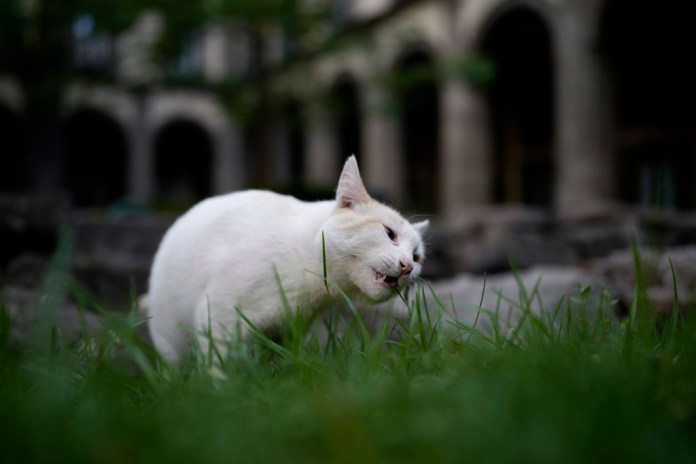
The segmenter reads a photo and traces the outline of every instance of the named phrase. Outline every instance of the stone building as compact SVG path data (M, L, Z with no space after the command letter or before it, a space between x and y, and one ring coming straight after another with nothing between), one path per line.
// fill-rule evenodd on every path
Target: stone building
M114 39L89 35L89 20L75 28L76 64L87 68L107 61L117 83L104 85L75 82L65 94L65 147L60 178L78 206L103 205L122 197L145 203L179 195L195 198L252 186L284 187L293 183L331 188L343 159L353 152L358 156L370 191L410 212L436 214L450 223L470 208L510 202L539 206L563 216L590 213L616 202L690 209L696 205L696 62L693 58L696 36L689 2L670 0L337 0L332 3L331 48L306 52L298 60L288 39L273 33L267 39L266 65L272 70L269 94L280 114L266 115L274 126L264 142L269 148L266 163L259 163L253 125L223 101L218 90L225 82L246 82L237 99L259 92L254 83L250 39L231 25L204 25L170 71L150 67L143 44L151 43L161 25L157 14L145 15L125 34ZM0 76L0 138L4 152L0 177L2 190L13 190L14 170L21 143L17 139L24 98L12 76ZM199 76L208 86L167 85L161 76L167 72Z

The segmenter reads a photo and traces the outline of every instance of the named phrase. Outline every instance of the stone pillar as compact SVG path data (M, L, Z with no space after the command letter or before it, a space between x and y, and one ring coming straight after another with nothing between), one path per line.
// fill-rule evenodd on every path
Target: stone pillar
M337 176L340 171L340 162L338 158L338 146L334 120L327 108L318 100L307 103L308 111L308 130L306 144L305 180L311 184L322 186L333 185L337 180Z
M362 151L361 155L362 165L360 169L368 191L377 198L388 202L398 207L403 196L404 173L401 149L401 131L398 116L393 110L392 96L383 82L370 81L363 84L362 89Z
M135 99L135 119L128 130L129 138L129 153L130 159L128 165L128 193L130 198L137 202L147 203L153 200L154 188L154 147L152 141L152 135L146 121L147 99L146 94L136 94Z
M235 121L229 120L221 128L216 131L215 146L215 151L213 161L212 184L214 193L219 194L239 190L243 187L245 170L244 153L244 140L242 131Z
M207 81L216 82L220 82L229 76L231 67L229 62L232 56L229 47L229 43L230 39L226 25L220 24L210 24L203 32L200 42L202 61L202 71Z
M487 109L484 95L467 82L460 79L451 79L444 82L441 87L441 122L440 202L439 209L447 222L454 222L459 214L470 206L486 204L491 201L492 191L492 158Z
M557 153L556 164L557 170L555 191L556 209L559 215L564 216L588 213L603 207L612 198L615 170L609 135L610 122L605 109L609 99L603 97L602 75L599 55L592 50L594 42L591 25L586 13L578 3L569 3L560 10L555 28L556 43L556 115Z

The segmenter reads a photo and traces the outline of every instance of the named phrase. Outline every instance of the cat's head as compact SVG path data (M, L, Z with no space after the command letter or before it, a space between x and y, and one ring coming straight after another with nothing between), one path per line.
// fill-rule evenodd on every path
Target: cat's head
M428 220L412 224L391 208L371 198L364 187L355 157L351 156L345 164L338 183L335 209L322 228L325 235L328 275L344 290L353 296L371 302L385 301L418 278L422 268L425 252L422 236L428 226Z

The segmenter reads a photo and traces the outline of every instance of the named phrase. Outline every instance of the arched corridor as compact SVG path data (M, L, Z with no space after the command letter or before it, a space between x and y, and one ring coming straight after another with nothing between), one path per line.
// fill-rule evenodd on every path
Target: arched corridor
M362 108L356 83L350 76L341 76L331 89L330 94L330 104L334 117L338 148L339 164L350 155L355 155L359 163L362 155L361 150L362 143L361 124L361 114Z
M610 79L611 105L613 109L612 145L616 163L618 195L621 200L650 206L692 208L696 205L696 189L693 182L693 173L696 168L696 62L692 57L696 36L690 4L677 0L668 0L658 4L644 0L609 0L604 9L600 25L600 51Z
M404 55L398 62L394 78L395 91L399 110L405 183L402 207L413 212L430 213L436 212L438 203L438 178L440 115L436 65L427 52L417 50Z
M210 137L206 130L198 124L189 120L177 119L166 124L158 131L155 141L155 170L157 189L157 202L163 207L185 207L210 195L211 190L213 147Z
M301 183L305 170L305 134L305 122L299 102L295 100L289 100L284 107L283 116L287 139L287 154L288 158L287 163L290 179L293 184Z
M491 144L494 155L493 176L493 199L498 202L514 202L547 206L551 204L554 178L554 162L552 149L553 129L553 83L551 65L551 41L548 27L536 13L526 8L518 7L505 12L492 23L483 38L481 49L492 62L495 68L495 77L486 89L490 116Z
M73 204L82 207L104 207L126 195L127 145L125 133L119 124L112 118L97 110L86 109L78 111L65 120L64 143L64 167L66 186L72 197Z

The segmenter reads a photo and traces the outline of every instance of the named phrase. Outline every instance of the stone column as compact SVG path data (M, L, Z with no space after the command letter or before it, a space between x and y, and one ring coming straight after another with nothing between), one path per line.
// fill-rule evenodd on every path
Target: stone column
M218 194L239 190L243 187L244 179L244 175L246 171L244 159L244 140L242 131L236 122L232 120L228 120L216 132L212 177L213 193Z
M443 82L440 95L441 123L440 202L439 208L446 222L454 222L459 214L468 207L490 203L492 194L492 157L488 124L488 116L485 96L466 81L454 78Z
M340 171L340 163L338 159L338 146L334 120L327 108L318 99L308 103L308 130L306 144L305 180L311 184L322 186L333 185L337 180L337 176Z
M136 94L135 99L135 118L128 131L129 137L129 153L130 159L128 165L128 192L131 199L137 202L147 203L153 200L154 188L154 149L152 142L152 135L146 121L147 99L146 94Z
M603 98L602 74L599 56L592 50L594 42L593 31L587 14L578 3L569 3L560 10L555 27L556 49L556 115L557 153L556 163L557 171L555 191L556 209L560 216L585 214L601 208L612 198L615 172L609 136L609 124L606 108L609 98Z
M392 98L385 84L381 82L370 81L363 84L362 89L362 151L361 155L362 165L360 169L368 191L377 198L388 202L398 207L403 195L404 173L402 165L404 161L401 152L401 131L398 116L395 112Z

